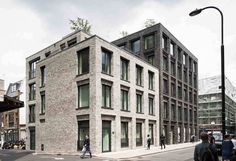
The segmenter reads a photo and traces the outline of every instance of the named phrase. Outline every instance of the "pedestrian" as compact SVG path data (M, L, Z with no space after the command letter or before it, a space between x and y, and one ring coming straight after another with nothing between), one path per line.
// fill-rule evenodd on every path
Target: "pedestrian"
M236 135L233 135L231 140L234 146L233 149L234 152L236 152Z
M160 137L161 145L161 150L163 145L165 150L165 137L162 133Z
M150 135L148 133L147 138L147 150L149 150L150 149L151 141Z
M191 136L190 142L194 143L195 137L196 136L192 135Z
M209 141L211 144L215 144L215 139L212 133L210 133L209 136Z
M231 161L236 161L236 151L233 151L233 154L230 160Z
M233 149L234 145L233 144L231 140L230 141L230 136L229 134L225 134L223 143L222 144L222 161L230 161L231 155L232 157Z
M194 155L194 161L219 161L219 160L216 147L214 144L210 144L208 140L208 134L204 132L203 131L200 135L200 137L202 141L202 143L198 144L195 146Z
M83 156L82 154L81 158L85 158L84 157L87 151L88 153L89 151L90 157L91 159L92 157L92 155L90 149L90 141L88 135L86 135L86 137L84 141L84 146L85 150L83 152Z

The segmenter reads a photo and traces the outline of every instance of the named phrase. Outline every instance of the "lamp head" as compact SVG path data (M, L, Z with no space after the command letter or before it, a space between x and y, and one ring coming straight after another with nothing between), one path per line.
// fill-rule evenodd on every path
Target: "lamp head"
M202 9L197 9L189 13L189 16L194 16L199 14L200 12L201 14Z

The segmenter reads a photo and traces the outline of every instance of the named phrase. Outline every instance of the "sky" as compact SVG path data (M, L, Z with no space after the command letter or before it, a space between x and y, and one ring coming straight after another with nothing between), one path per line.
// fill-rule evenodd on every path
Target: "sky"
M236 86L236 24L235 18L236 14L235 5L236 7L236 0L65 0L2 0L0 3L0 42L1 46L0 59L0 79L5 79L5 90L9 83L15 82L25 78L26 72L26 57L27 57L48 46L59 40L64 36L72 32L70 28L69 19L73 19L80 17L88 20L92 26L92 34L95 34L109 41L115 40L121 37L121 31L126 31L130 34L140 30L144 28L144 22L148 19L154 19L157 23L161 23L187 48L198 58L199 71L199 79L209 77L221 74L221 61L220 57L221 33L221 20L219 12L213 9L204 10L201 14L190 18L189 14L193 9L209 6L216 6L224 13L224 34L225 56L225 73L227 78Z

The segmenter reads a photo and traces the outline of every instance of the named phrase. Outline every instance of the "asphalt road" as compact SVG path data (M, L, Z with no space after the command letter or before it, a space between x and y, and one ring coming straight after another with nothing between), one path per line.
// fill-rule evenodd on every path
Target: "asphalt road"
M79 156L59 155L33 155L33 153L28 151L16 150L0 150L0 161L54 161L58 160L69 161L76 161L80 160L87 161L193 161L193 156L194 146L190 148L182 149L173 151L169 151L156 154L131 158L124 159L118 160L113 159L97 158L97 157L81 159Z

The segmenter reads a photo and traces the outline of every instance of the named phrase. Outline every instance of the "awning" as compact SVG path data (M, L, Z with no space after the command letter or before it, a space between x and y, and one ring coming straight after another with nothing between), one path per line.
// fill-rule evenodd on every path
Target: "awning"
M3 103L1 100L0 105L0 112L3 112L11 110L16 109L23 107L24 107L24 102L8 96L6 95L4 95L4 99Z

